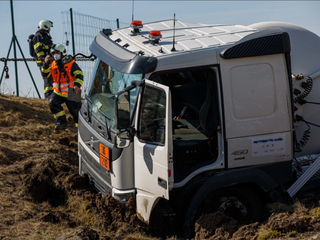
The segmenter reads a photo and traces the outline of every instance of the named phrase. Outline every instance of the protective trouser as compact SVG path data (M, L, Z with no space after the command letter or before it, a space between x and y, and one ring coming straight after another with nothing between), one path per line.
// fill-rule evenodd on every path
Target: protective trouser
M49 97L49 106L51 111L54 116L57 125L58 124L66 124L67 122L66 116L63 108L61 105L65 102L67 106L69 111L72 116L75 123L75 126L78 127L78 113L81 107L82 102L77 102L69 100L65 97L60 96L54 93L52 93Z
M42 77L44 82L44 94L45 98L47 98L48 100L49 96L53 93L53 81L52 76L46 77L44 73L41 71L41 67L42 65L39 66L39 67L41 74Z

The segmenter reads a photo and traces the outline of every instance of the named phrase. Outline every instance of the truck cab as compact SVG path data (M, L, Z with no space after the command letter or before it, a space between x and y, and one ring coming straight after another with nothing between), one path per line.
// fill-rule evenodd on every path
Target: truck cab
M88 174L91 183L103 195L110 194L124 203L131 197L135 197L137 213L148 224L154 210L159 208L163 215L179 216L189 229L199 212L214 203L217 211L228 212L229 208L243 216L257 216L260 205L266 198L283 201L282 185L292 180L291 162L294 156L294 107L292 92L290 36L283 28L258 29L239 25L215 25L191 23L174 20L167 20L143 24L139 21L133 21L131 26L117 30L103 29L92 42L90 50L97 58L87 94L79 114L79 172ZM247 196L256 197L254 202Z

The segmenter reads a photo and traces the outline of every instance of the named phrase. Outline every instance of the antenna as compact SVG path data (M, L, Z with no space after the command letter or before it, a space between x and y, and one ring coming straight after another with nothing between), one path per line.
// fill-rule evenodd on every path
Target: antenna
M132 0L132 21L134 21L134 0Z
M176 51L175 46L175 12L174 15L174 20L173 27L174 25L173 32L173 49L172 47L171 51Z

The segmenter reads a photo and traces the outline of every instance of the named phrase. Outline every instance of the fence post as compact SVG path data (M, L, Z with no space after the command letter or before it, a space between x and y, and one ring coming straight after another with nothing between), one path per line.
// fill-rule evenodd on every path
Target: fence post
M72 45L73 55L75 55L75 46L74 35L73 20L73 15L72 8L70 8L70 12L71 24L71 31L72 41Z

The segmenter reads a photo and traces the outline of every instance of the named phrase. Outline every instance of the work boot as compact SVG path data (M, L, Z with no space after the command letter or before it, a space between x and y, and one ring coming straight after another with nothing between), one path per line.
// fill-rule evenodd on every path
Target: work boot
M67 123L57 123L54 128L56 130L60 130L68 128L68 127Z

